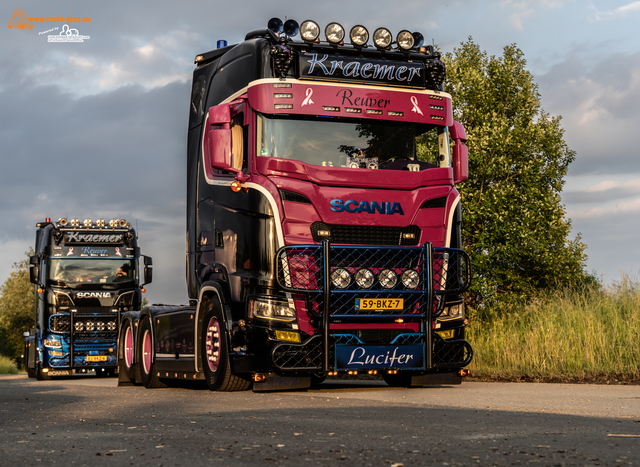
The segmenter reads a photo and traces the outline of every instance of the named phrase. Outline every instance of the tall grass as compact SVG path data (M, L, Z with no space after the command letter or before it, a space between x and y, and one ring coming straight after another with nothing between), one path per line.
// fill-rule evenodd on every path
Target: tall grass
M18 374L18 370L16 365L13 361L7 357L3 356L0 355L0 374Z
M470 367L473 375L487 378L573 381L590 380L640 381L640 283L626 275L622 281L607 288L590 287L579 290L550 293L519 309L493 313L493 319L473 320L468 329L468 339L474 347L474 359Z

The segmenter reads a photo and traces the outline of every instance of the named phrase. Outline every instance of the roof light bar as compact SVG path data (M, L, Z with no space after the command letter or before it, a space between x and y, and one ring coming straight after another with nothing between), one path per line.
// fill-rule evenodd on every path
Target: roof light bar
M414 46L414 38L412 33L406 30L401 30L398 34L396 38L396 42L399 48L405 51L411 50Z

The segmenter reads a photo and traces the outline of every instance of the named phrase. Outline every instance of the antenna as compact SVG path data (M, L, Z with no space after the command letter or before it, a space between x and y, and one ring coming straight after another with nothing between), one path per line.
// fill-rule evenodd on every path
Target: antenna
M135 219L136 225L136 240L138 240L138 227L137 218Z

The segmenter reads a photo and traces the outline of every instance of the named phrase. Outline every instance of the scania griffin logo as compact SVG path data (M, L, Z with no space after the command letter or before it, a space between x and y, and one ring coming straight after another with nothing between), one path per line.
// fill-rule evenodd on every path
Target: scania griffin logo
M111 293L109 292L78 292L76 295L77 298L111 298Z
M400 203L394 202L359 201L351 200L344 201L340 199L334 199L330 201L331 207L330 209L334 212L341 212L345 211L351 213L360 213L365 212L371 214L378 212L380 214L386 214L391 215L397 213L404 216L404 213Z

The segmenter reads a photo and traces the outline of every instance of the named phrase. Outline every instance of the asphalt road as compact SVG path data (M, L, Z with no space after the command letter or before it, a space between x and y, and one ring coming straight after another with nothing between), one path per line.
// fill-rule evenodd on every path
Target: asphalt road
M272 393L214 393L198 387L148 390L142 387L116 387L116 380L89 377L39 382L23 376L0 376L0 465L147 465L180 466L215 465L371 465L377 466L444 465L640 465L640 386L577 385L520 383L464 383L460 386L392 389L380 381L328 382L313 390Z

